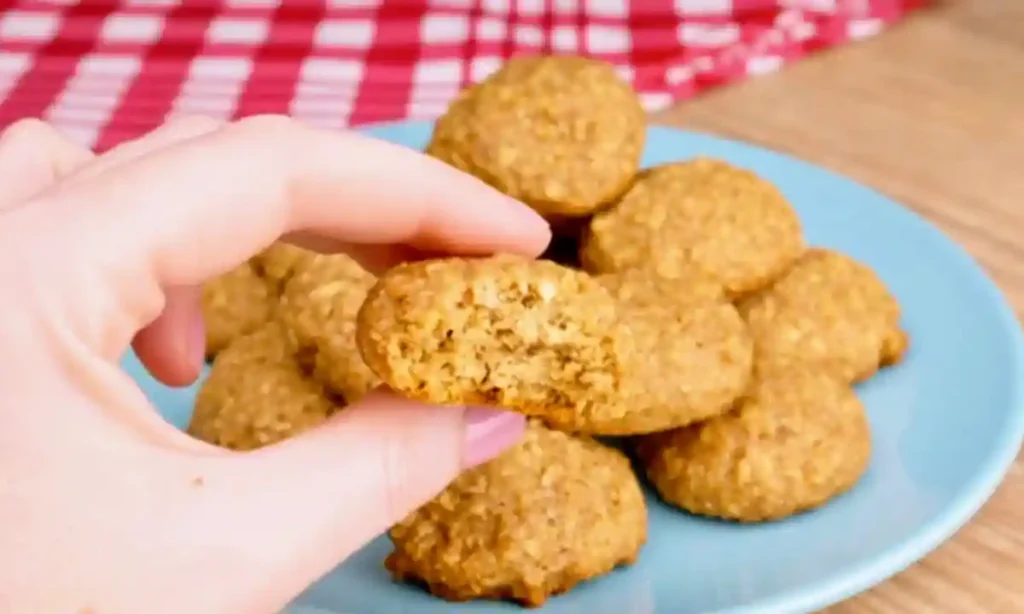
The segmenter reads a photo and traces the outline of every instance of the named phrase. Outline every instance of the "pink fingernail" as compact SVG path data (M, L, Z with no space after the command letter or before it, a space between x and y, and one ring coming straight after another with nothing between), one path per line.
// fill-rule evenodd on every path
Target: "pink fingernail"
M510 212L519 220L526 224L540 228L548 228L549 224L542 216L529 206L518 200L506 197L505 201Z
M551 231L550 224L539 214L530 207L519 201L504 197L505 207L511 218L513 218L517 228L541 235L546 235L550 238Z
M526 426L525 416L517 413L482 407L468 407L464 414L464 438L462 458L462 467L467 468L474 467L495 457L521 440Z

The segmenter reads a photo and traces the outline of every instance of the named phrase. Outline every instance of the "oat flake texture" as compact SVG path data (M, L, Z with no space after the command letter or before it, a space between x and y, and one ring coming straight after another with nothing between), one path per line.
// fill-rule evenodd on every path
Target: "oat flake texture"
M510 599L529 606L540 606L549 596L564 593L580 582L608 573L618 565L633 563L646 540L647 512L642 491L625 455L588 438L578 438L531 423L521 444L486 464L466 472L439 495L392 528L390 534L394 547L385 564L396 578L424 583L432 593L455 602L483 598Z
M871 453L871 439L866 412L849 385L818 371L794 371L757 382L733 412L692 426L638 438L637 453L645 467L648 478L665 501L692 513L743 522L755 522L779 519L817 507L853 487L867 469Z

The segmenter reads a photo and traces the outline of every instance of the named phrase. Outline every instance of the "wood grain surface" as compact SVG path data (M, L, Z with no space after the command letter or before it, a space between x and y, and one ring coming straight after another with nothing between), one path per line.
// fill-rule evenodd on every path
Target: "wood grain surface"
M966 247L984 266L1008 296L1019 316L1024 312L1024 0L947 0L919 13L888 32L867 41L825 53L770 76L756 78L685 103L654 118L657 123L699 129L768 146L830 168L870 185L921 213ZM870 591L827 610L828 614L1019 614L1024 612L1024 456L1019 456L1002 487L976 517L949 542L900 575Z

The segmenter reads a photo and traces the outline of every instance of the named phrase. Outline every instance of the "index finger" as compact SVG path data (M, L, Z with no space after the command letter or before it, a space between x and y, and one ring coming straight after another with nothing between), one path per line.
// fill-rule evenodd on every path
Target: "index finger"
M551 238L548 224L529 208L464 173L410 149L348 132L316 130L284 117L266 116L245 119L213 132L146 155L53 195L58 200L69 198L93 203L89 208L72 207L60 226L74 230L68 246L81 246L83 258L98 257L107 263L123 263L140 275L156 274L158 278L137 280L165 285L195 285L231 268L288 232L312 231L347 244L403 244L456 254L513 252L534 257L542 252Z
M3 187L3 192L0 196L0 211L10 210L65 176L87 164L94 157L90 150L75 143L53 127L37 119L27 117L6 127L0 135L0 183Z

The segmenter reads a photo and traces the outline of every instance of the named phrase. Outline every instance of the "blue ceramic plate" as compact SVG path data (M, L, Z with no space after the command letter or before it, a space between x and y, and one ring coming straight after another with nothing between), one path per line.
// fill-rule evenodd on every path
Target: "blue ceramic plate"
M843 251L874 268L898 297L913 345L905 362L858 387L870 415L875 444L871 469L854 490L817 511L774 524L740 526L693 518L651 499L649 541L636 565L579 587L547 603L542 612L602 614L773 614L814 611L862 591L910 565L953 534L993 492L1018 451L1024 427L1021 332L1014 316L995 287L967 254L918 216L876 192L820 168L767 150L713 137L662 128L650 128L644 162L649 165L707 154L753 170L780 187L800 213L810 243ZM381 537L309 590L295 605L292 612L361 614L448 613L478 614L522 611L515 606L498 603L449 604L413 588L392 583L381 566L390 544ZM159 385L130 357L125 364L167 419L182 427L187 421L196 387L175 391ZM367 128L369 134L414 148L424 147L432 127L427 123L398 123Z

